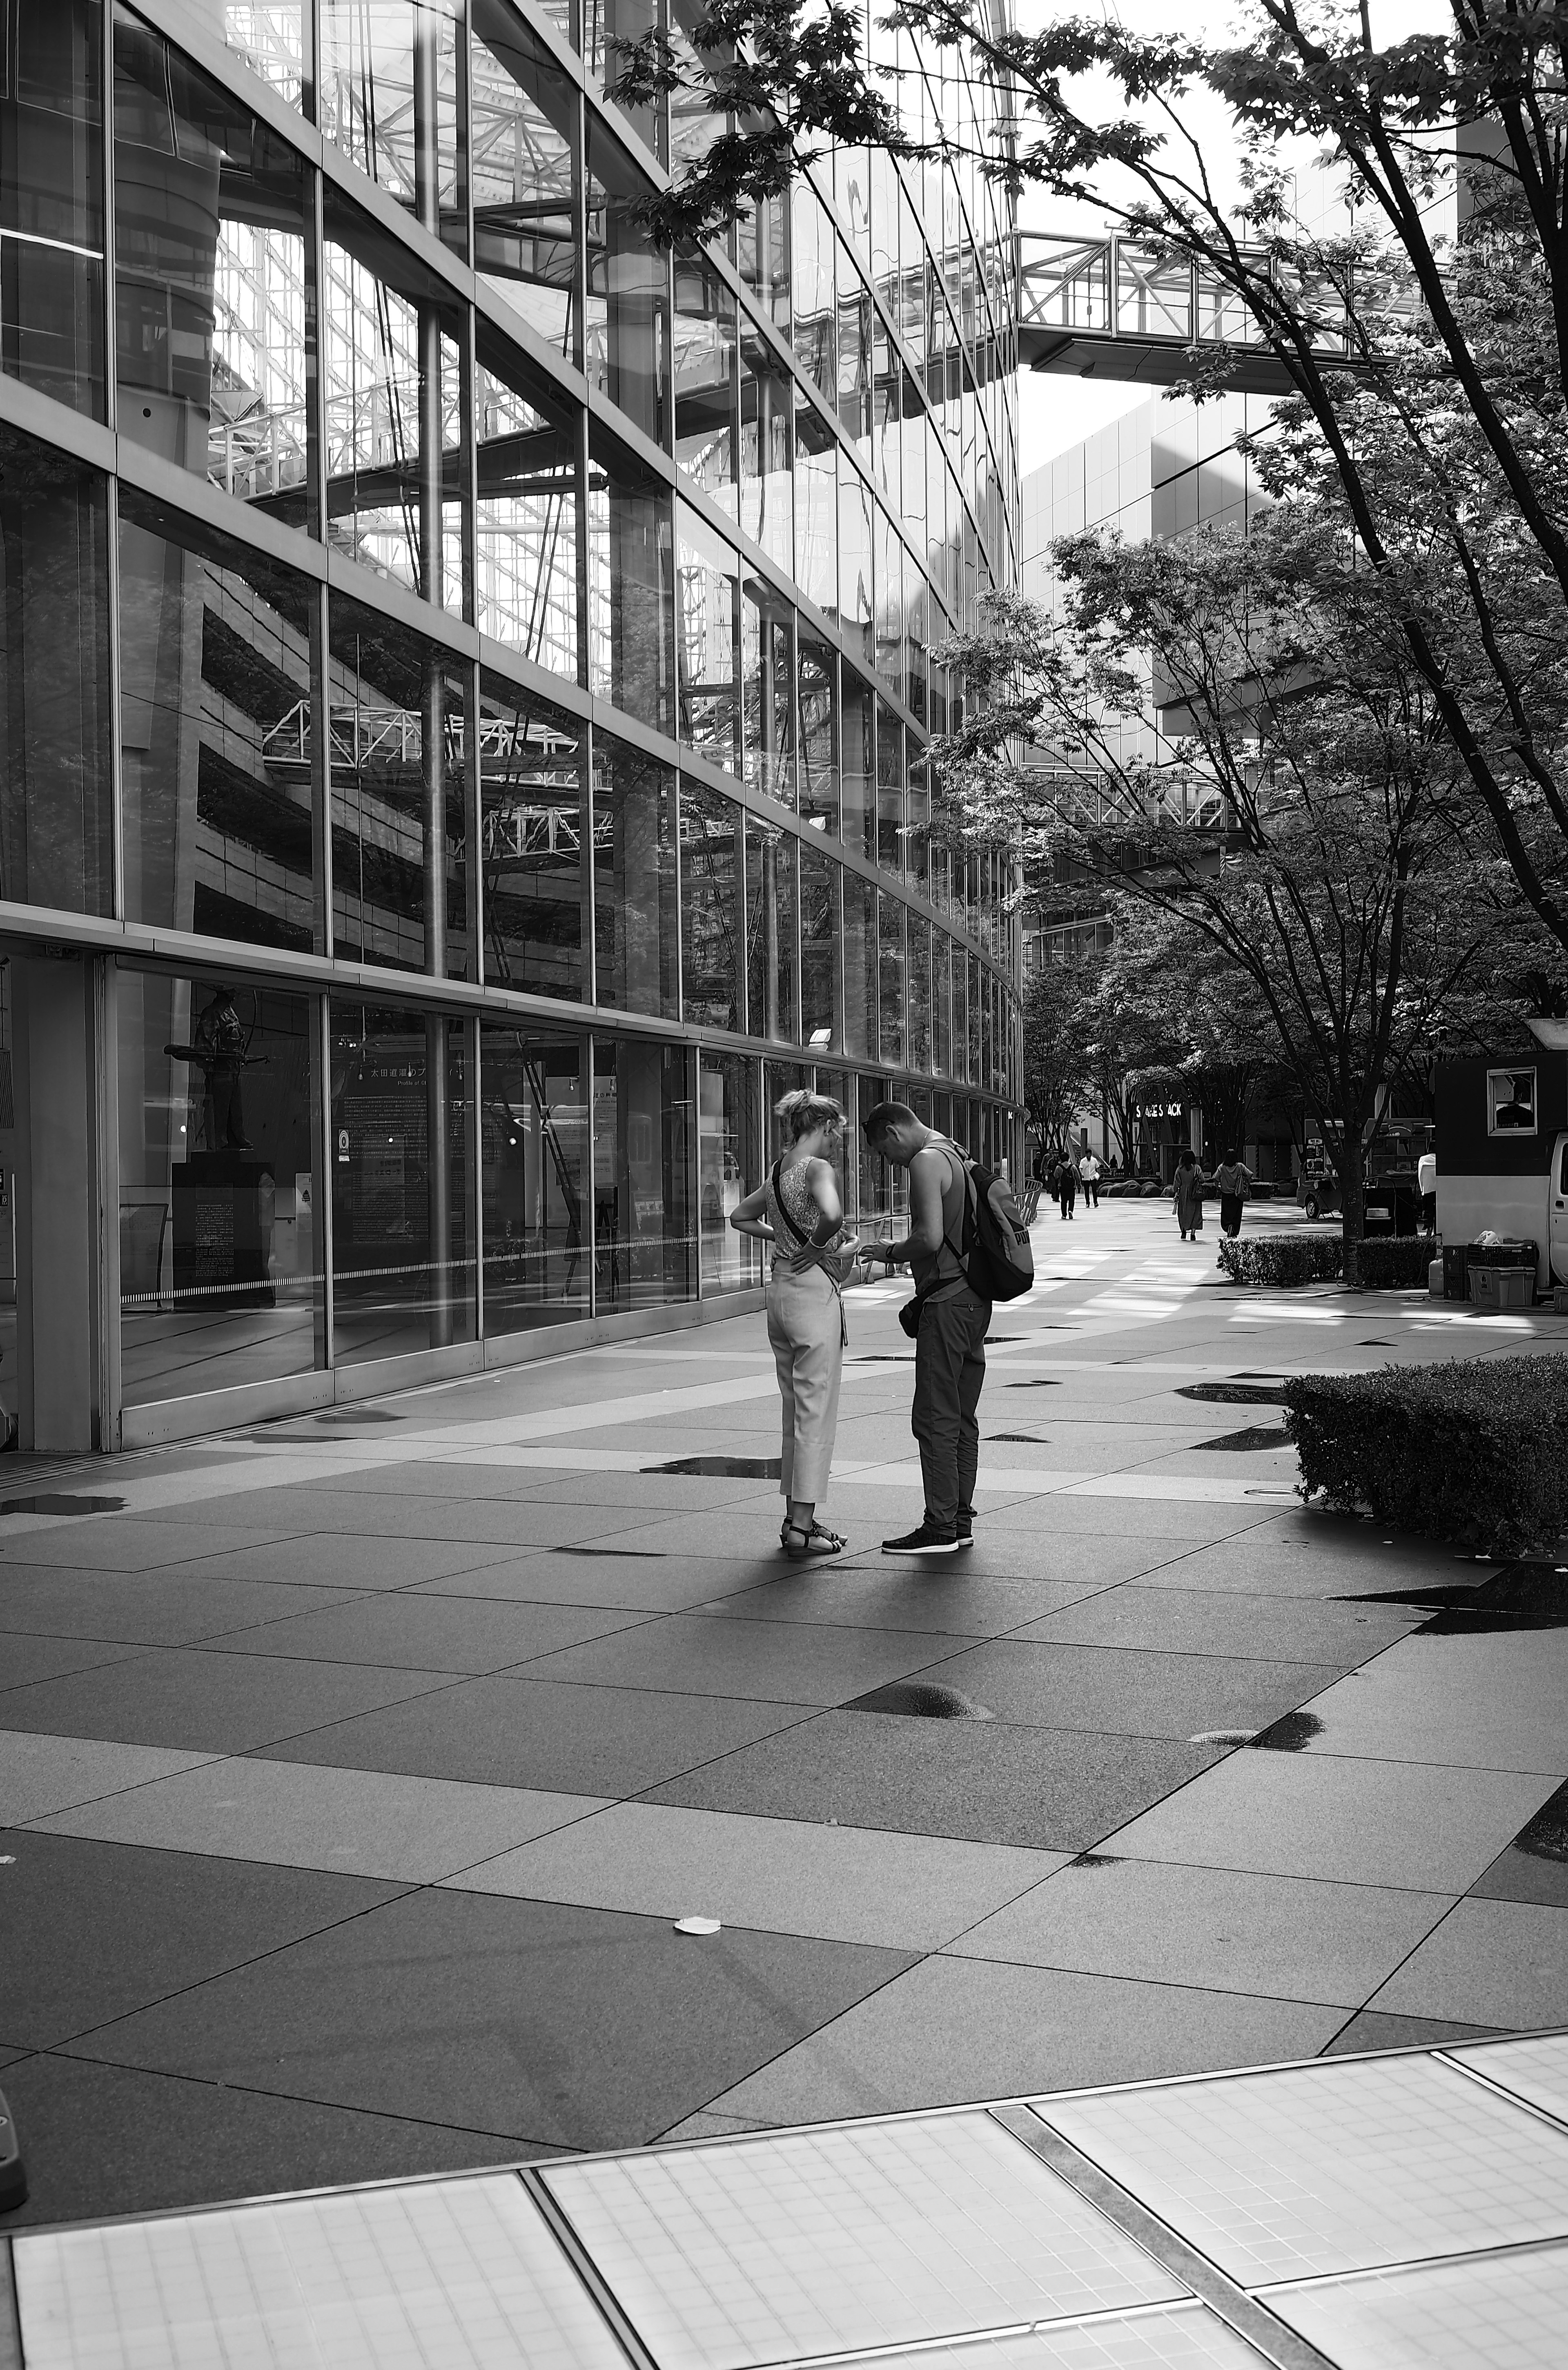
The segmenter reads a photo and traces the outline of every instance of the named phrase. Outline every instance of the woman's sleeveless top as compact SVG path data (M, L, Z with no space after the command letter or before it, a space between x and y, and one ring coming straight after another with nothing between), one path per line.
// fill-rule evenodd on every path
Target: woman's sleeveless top
M810 1239L824 1216L808 1179L804 1161L792 1166L779 1166L777 1191L771 1168L767 1184L767 1219L774 1232L774 1264L791 1259L801 1247L779 1209L779 1202L801 1235ZM841 1223L823 1248L831 1251L847 1238L847 1230Z

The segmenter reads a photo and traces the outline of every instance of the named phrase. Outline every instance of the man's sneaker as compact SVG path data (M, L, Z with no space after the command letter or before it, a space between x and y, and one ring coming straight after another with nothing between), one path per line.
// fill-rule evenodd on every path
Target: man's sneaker
M927 1555L950 1555L958 1551L964 1543L955 1536L949 1536L932 1529L924 1523L905 1536L883 1540L882 1552Z
M961 1512L957 1518L957 1544L960 1550L970 1548L974 1545L973 1513Z

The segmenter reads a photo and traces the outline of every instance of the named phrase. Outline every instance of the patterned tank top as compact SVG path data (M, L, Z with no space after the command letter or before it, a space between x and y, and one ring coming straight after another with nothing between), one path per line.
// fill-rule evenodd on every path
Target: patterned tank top
M807 1177L807 1164L802 1161L791 1166L779 1166L777 1191L771 1168L767 1184L767 1218L774 1234L774 1263L790 1260L801 1247L779 1211L779 1200L801 1234L810 1239L824 1217ZM847 1229L841 1222L822 1249L832 1250L847 1238Z

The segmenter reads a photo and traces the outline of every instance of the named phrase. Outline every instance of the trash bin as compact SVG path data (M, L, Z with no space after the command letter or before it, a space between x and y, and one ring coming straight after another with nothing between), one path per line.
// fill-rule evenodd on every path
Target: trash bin
M1471 1261L1495 1268L1528 1268L1533 1276L1539 1263L1539 1251L1535 1242L1503 1242L1488 1244L1473 1243L1446 1244L1442 1251L1445 1300L1468 1301L1470 1297L1467 1274Z

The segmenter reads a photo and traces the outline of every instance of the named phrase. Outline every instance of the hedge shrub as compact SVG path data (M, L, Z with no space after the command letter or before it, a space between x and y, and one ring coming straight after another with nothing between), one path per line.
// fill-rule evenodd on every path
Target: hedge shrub
M1370 1512L1380 1523L1509 1556L1555 1542L1568 1528L1568 1355L1543 1355L1386 1369L1355 1376L1305 1376L1283 1386L1286 1430L1298 1453L1303 1497L1321 1491L1331 1507Z
M1276 1236L1256 1236L1221 1238L1218 1262L1235 1283L1278 1288L1341 1279L1344 1267L1343 1234L1338 1230L1303 1228ZM1361 1283L1377 1290L1424 1285L1435 1251L1429 1237L1366 1237L1361 1244Z

